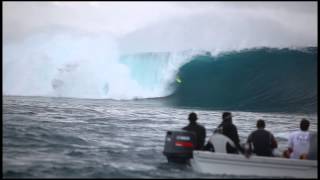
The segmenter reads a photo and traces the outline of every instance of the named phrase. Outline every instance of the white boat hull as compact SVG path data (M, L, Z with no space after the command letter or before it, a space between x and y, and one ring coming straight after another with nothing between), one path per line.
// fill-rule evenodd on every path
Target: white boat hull
M191 159L191 164L195 171L211 174L218 175L225 175L248 176L252 176L267 177L271 178L275 177L292 178L318 178L317 167L317 160L304 160L288 159L277 157L270 157L252 156L249 158L247 158L242 155L233 154L217 153L205 151L194 151L193 155L193 159Z

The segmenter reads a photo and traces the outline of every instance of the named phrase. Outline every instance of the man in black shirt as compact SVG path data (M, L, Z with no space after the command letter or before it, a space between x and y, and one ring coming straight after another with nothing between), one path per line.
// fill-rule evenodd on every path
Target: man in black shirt
M190 112L188 119L189 119L189 123L188 126L184 127L183 130L189 131L194 133L196 136L196 145L194 149L196 150L200 150L203 149L204 144L206 136L206 131L204 127L196 122L197 118L198 120L196 113L192 112L191 114Z
M256 155L261 156L273 156L273 154L272 150L275 148L277 148L277 142L274 137L273 134L268 131L263 128L265 128L265 124L264 120L261 120L261 119L257 121L257 125L256 125L258 129L250 134L246 142L250 144L250 149L252 149L252 143L253 145L253 151Z
M236 147L235 148L229 145L227 145L227 152L230 153L236 153L243 152L243 148L240 145L239 134L238 136L237 127L233 124L232 120L232 116L231 112L224 112L222 115L222 122L218 127L218 129L221 129L223 134L231 139L234 143Z

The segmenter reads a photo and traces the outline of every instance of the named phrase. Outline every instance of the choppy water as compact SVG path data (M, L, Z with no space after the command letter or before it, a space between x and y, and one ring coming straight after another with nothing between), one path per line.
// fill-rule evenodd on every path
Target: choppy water
M239 178L232 176L215 176L207 174L198 173L188 166L169 164L162 154L166 130L177 129L187 125L187 116L193 110L198 114L199 122L206 127L208 136L212 134L209 132L221 122L221 111L212 111L197 109L185 109L166 106L159 100L122 101L61 98L33 97L3 96L3 177L50 178L72 177L87 178L231 178ZM316 114L289 114L267 113L239 112L233 111L234 122L237 126L242 143L251 131L255 130L255 123L258 118L266 119L266 129L271 131L279 142L279 149L283 149L286 145L288 133L298 129L301 118L308 118L311 122L311 131L316 131L318 122Z

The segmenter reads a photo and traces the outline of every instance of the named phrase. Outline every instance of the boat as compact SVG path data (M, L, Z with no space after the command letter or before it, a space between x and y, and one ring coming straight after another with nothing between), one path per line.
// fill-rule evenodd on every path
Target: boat
M270 178L317 178L318 176L317 160L309 160L289 159L281 157L266 157L253 155L249 156L246 156L242 154L229 154L221 148L215 148L215 152L198 150L193 150L195 135L192 133L184 131L168 131L165 141L165 145L163 153L167 158L169 162L182 163L187 163L191 165L193 169L197 172L215 175L228 175L240 177L245 176L245 177ZM218 134L216 140L228 142L229 139ZM217 144L224 144L220 142Z
M290 159L278 157L273 157L251 156L248 158L243 155L239 154L229 154L216 152L204 151L193 151L193 158L190 159L190 163L193 169L198 172L216 175L225 175L248 176L254 176L272 178L318 178L317 169L317 160L308 160Z

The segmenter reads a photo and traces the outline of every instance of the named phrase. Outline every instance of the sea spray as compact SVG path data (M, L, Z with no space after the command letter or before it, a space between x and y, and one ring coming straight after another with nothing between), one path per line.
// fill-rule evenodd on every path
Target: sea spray
M128 74L128 69L124 66L116 62L118 55L116 46L110 37L102 35L92 35L59 33L51 34L43 33L30 37L22 42L11 44L4 47L4 92L8 94L23 95L55 96L76 97L84 98L89 97L93 98L98 97L105 97L109 94L116 93L112 91L108 92L102 90L109 83L110 77L115 75L119 78L125 78ZM118 92L122 91L119 87ZM130 84L135 82L126 82Z
M120 55L116 40L110 36L98 34L72 33L57 33L42 33L31 36L22 41L4 45L4 94L9 95L49 96L84 98L126 99L145 98L162 97L170 94L175 90L167 86L174 80L179 67L188 62L196 52L192 51L177 53L148 53L136 55Z

